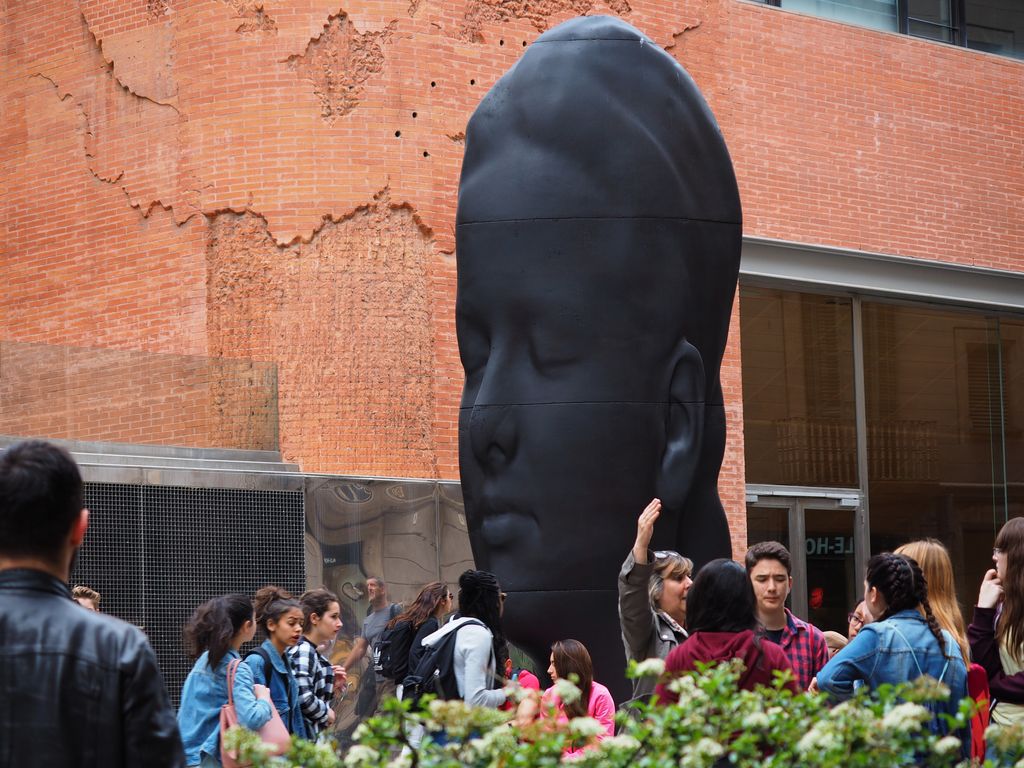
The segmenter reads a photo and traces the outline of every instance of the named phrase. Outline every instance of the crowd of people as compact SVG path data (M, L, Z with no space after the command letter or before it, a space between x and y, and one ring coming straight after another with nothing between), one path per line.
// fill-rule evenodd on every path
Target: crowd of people
M99 614L100 594L83 586L69 591L66 580L88 524L78 467L64 450L36 441L13 446L0 455L0 652L7 667L25 673L7 677L0 700L17 701L0 720L0 737L12 764L78 765L85 754L93 765L213 766L222 765L222 707L230 702L239 724L258 732L276 724L283 732L311 740L337 734L336 701L358 664L371 659L354 695L359 718L378 712L387 700L433 693L481 707L514 709L514 728L553 726L586 715L602 724L598 740L614 734L616 708L609 689L596 679L589 650L578 640L563 637L552 645L546 675L553 685L542 691L536 670L516 668L501 625L505 594L493 573L469 569L459 577L457 593L442 582L428 583L407 606L388 601L386 584L377 576L366 581L369 609L357 639L340 664L331 660L330 649L343 625L341 600L323 586L296 597L277 586L264 586L253 596L227 593L199 605L184 629L184 646L195 662L184 684L177 714L172 709L153 653L141 630ZM619 618L625 657L640 662L653 657L666 661L661 678L639 677L632 698L666 705L679 699L672 678L709 663L740 659L742 690L772 684L778 671L791 692L819 691L840 702L859 690L909 682L927 674L950 689L949 699L930 702L932 731L944 735L961 699L969 696L983 702L969 733L961 733L965 756L983 757L987 718L998 728L1024 721L1024 517L1010 518L995 537L992 568L984 575L971 623L966 626L957 603L951 560L943 544L930 538L875 555L867 562L862 599L849 614L846 634L823 630L795 616L786 604L793 585L791 553L777 541L754 543L742 561L711 560L694 575L692 560L676 552L649 549L662 504L655 498L639 515L635 540L619 573ZM518 703L508 698L510 680L523 688ZM578 686L580 697L565 698L565 680ZM567 745L566 756L589 747L594 741ZM29 696L19 680L50 694Z

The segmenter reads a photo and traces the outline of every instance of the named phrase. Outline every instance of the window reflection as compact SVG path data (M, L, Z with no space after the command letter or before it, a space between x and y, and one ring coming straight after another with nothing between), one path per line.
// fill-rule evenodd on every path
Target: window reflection
M851 304L850 299L746 287L740 293L741 342L747 482L792 485L848 487L857 486Z

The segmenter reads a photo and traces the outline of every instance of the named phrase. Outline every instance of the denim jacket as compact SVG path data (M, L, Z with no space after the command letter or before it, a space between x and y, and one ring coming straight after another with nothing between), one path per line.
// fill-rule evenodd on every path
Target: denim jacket
M219 763L219 732L221 707L228 702L226 674L230 662L240 656L234 649L229 649L215 669L210 669L208 652L204 652L195 663L184 684L177 719L185 750L186 762L189 766L199 765L203 754L213 756Z
M239 724L251 730L258 730L270 720L271 712L267 703L256 699L253 690L253 684L268 684L263 657L253 654L246 657L237 670L233 690L233 696ZM307 734L299 704L299 693L298 686L287 659L276 650L269 640L265 640L261 646L269 655L275 673L270 674L270 696L284 724L290 733L306 738Z
M912 681L924 673L940 680L950 689L950 698L944 702L930 702L928 708L935 713L956 714L960 700L967 696L967 670L958 645L948 631L942 630L948 662L923 617L917 610L909 609L897 613L885 620L864 626L853 640L836 654L817 675L818 688L843 700L853 695L855 681L861 681L871 689L886 683L895 684ZM931 727L932 732L944 734L948 731L945 723L934 718Z

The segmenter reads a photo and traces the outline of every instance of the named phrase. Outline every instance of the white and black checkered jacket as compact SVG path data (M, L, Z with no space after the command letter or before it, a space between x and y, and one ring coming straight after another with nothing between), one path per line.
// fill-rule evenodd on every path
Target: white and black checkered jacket
M304 717L309 738L315 741L320 732L328 725L328 716L333 689L333 670L329 661L319 654L311 642L304 635L298 643L287 651L294 675L298 683L300 709Z

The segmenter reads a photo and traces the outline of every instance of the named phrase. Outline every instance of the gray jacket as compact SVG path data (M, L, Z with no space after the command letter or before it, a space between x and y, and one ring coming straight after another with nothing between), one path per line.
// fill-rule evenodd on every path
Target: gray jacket
M618 606L621 631L627 660L643 661L648 658L665 659L671 650L686 638L686 632L678 633L662 615L651 608L648 590L649 579L653 570L652 558L645 564L636 564L631 550L623 564L618 577ZM657 681L653 676L634 680L633 698L653 694Z

